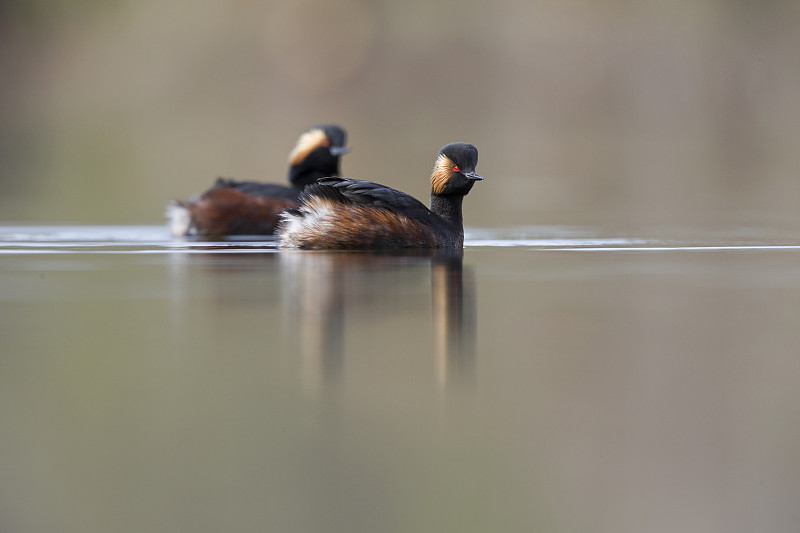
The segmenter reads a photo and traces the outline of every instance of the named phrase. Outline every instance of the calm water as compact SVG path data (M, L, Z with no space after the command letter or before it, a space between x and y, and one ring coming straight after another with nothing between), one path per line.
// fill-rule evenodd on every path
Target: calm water
M172 242L162 227L0 226L0 449L0 532L283 531L458 532L513 531L657 532L694 531L800 531L800 237L753 229L722 233L676 230L619 236L596 228L530 227L468 231L464 256L277 251L271 241Z

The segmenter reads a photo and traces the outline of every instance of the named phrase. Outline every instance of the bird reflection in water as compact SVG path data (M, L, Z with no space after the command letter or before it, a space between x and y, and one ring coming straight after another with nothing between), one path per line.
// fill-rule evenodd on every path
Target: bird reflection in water
M475 341L476 325L474 279L470 270L463 268L463 250L454 250L434 256L431 261L432 272L431 277L434 333L434 351L437 381L441 384L445 384L450 380L473 381L475 373Z
M283 304L289 328L288 334L302 361L302 374L305 385L312 391L337 385L342 375L346 358L345 339L347 317L368 310L370 315L358 321L392 319L405 312L412 316L418 315L421 309L432 310L433 355L436 381L443 386L453 382L473 383L475 367L475 316L474 281L469 270L463 267L463 250L450 250L367 252L284 250L279 257L284 294ZM386 297L388 290L407 295L427 283L426 265L430 265L431 298L419 304L406 298L395 298L408 304L407 311L397 301L385 306L376 305L376 300ZM411 335L423 335L428 332L410 332Z
M302 361L302 374L306 387L317 388L320 384L336 382L341 375L343 354L344 299L343 281L348 255L339 253L286 251L280 255L283 295L283 305L289 329L288 333L290 345L296 346Z

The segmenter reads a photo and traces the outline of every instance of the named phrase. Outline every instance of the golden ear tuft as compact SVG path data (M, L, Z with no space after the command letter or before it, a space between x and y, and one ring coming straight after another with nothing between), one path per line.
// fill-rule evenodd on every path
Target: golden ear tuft
M315 149L324 145L328 140L324 131L318 128L314 128L302 134L299 138L296 145L289 155L289 164L293 166L300 163Z
M432 192L435 194L439 194L443 193L446 185L453 173L454 163L445 154L439 154L436 161L431 177Z

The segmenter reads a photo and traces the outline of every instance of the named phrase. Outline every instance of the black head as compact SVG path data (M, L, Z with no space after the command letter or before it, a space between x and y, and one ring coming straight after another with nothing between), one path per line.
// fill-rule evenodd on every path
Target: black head
M449 144L442 148L438 155L431 178L432 194L437 196L460 195L465 195L469 192L476 181L484 179L474 171L478 161L478 150L471 144L458 142Z
M337 125L327 124L315 126L301 135L289 156L289 180L295 187L302 188L314 182L320 177L336 176L340 175L340 157L350 150L346 145L347 135L346 131Z
M339 126L334 124L317 125L316 128L322 129L330 142L329 150L336 155L342 155L348 152L349 148L346 146L347 138L347 134L345 130Z

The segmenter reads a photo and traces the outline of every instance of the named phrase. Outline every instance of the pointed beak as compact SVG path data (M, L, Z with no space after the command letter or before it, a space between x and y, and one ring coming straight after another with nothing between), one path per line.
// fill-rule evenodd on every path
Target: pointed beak
M469 171L471 172L462 172L462 173L466 179L471 180L479 181L485 179L474 171Z
M351 148L344 146L330 146L329 149L331 155L336 156L340 156L345 154L349 152Z

